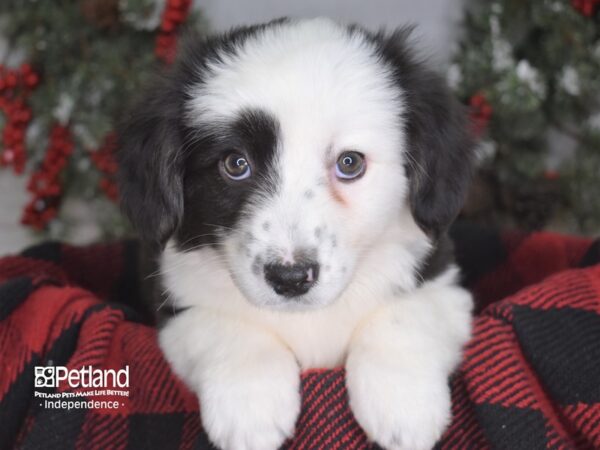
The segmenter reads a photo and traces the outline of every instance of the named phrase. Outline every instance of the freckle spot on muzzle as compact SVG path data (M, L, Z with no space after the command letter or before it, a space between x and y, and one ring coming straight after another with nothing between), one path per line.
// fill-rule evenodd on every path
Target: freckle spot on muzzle
M336 235L331 234L331 244L332 248L336 248L337 246L337 239Z
M254 259L251 266L252 273L257 276L261 276L261 271L263 264L262 258L258 256L254 258Z
M322 230L321 227L316 227L314 231L315 238L320 239L322 234Z
M237 247L239 253L243 253L246 257L251 257L252 255L251 249L250 248L245 242L241 242Z

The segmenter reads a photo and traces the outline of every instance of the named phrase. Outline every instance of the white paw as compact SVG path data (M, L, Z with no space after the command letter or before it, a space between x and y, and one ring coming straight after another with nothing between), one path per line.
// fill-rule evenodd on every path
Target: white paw
M296 420L300 410L299 373L294 361L291 365L281 361L274 363L262 360L260 369L252 362L250 368L240 370L237 374L231 373L220 380L216 378L207 381L199 393L203 425L210 439L215 445L224 450L277 450L285 440L293 435Z
M350 405L357 420L369 438L387 450L424 450L431 449L442 435L450 420L451 408L449 387L443 374L424 377L415 377L400 373L391 366L381 367L370 361L361 362L354 358L349 358L347 368L347 384L350 400Z

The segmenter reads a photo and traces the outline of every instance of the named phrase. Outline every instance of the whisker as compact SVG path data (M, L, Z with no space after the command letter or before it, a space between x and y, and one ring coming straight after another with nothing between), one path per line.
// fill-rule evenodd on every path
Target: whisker
M160 311L165 304L169 301L170 297L171 296L167 294L165 297L164 301L160 303L156 309L156 312ZM164 296L164 293L163 294Z
M184 246L191 241L195 239L198 239L204 237L221 237L221 235L217 233L206 233L204 234L196 235L189 238L185 241L182 243L178 245L182 247ZM220 244L217 242L213 243L216 244ZM213 245L212 243L209 245Z

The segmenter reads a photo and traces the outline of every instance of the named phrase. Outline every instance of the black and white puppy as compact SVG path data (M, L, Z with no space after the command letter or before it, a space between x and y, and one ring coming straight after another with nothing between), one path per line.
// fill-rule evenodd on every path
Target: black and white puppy
M435 444L450 420L449 376L461 358L461 348L470 336L471 295L457 284L458 270L447 258L445 231L461 207L470 177L472 148L464 112L440 80L412 55L406 28L387 36L317 18L313 20L281 20L258 26L240 28L220 36L190 43L167 74L150 88L126 122L120 137L120 185L124 208L143 237L160 245L161 282L168 296L167 312L176 311L160 329L160 345L174 370L200 398L203 425L213 443L226 450L276 450L293 432L300 407L299 376L302 369L345 365L351 409L370 438L388 449L427 449Z

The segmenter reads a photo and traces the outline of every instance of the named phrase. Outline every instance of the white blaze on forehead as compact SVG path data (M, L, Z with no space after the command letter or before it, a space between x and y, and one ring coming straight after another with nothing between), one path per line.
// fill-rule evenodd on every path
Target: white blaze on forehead
M234 52L221 55L221 60L209 63L208 72L203 74L203 82L190 90L192 99L188 108L188 119L191 124L231 118L244 108L260 108L272 114L280 124L281 143L286 152L325 151L328 146L358 148L377 150L381 145L398 147L401 139L398 123L402 105L399 90L393 83L390 69L381 61L373 44L360 32L349 32L347 28L326 19L315 19L273 25L244 40ZM391 135L395 136L396 142L388 142ZM388 149L382 149L381 155L385 157Z

